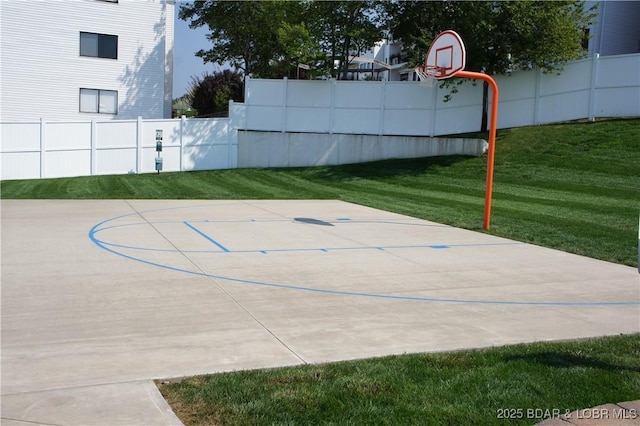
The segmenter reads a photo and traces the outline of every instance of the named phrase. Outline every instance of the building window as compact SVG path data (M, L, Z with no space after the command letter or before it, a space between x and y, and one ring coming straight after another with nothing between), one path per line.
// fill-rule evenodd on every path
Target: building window
M590 37L590 29L585 29L584 32L581 42L581 47L586 51L588 50Z
M118 92L110 90L92 89L80 88L80 112L92 113L117 114L118 98Z
M113 35L101 34L84 32L80 32L80 56L98 57L112 59L117 59L118 41L118 35Z

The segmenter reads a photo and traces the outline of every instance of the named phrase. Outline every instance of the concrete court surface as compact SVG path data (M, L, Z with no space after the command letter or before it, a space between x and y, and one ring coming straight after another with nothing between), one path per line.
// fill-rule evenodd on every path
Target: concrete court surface
M640 332L640 289L637 269L604 262L339 201L206 201L124 200L114 201L2 200L1 425L65 424L140 425L180 424L150 380L241 369L313 363L415 352L424 352Z

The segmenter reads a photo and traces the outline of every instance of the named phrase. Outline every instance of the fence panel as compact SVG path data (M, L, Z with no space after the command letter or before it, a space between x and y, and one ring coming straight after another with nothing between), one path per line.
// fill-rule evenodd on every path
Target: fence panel
M121 121L100 121L96 122L97 129L96 133L97 137L96 145L98 149L127 148L135 147L137 143L138 130L137 127L137 121L133 120L123 120Z
M2 153L9 152L27 152L40 150L40 121L32 122L10 122L2 123L0 137L1 135L0 143Z
M47 150L63 150L67 151L80 150L91 150L91 122L69 122L63 121L61 122L49 122L45 124L46 140L46 146Z
M35 122L12 122L2 123L0 134L0 149L2 158L0 162L1 170L1 179L32 179L41 177L41 123Z
M332 126L332 133L353 134L365 134L374 135L379 133L380 109L350 108L335 108Z
M331 105L331 88L330 90L331 81L319 81L297 80L287 80L287 105L291 107L300 107L329 108Z
M417 109L424 110L433 109L434 103L433 91L437 88L431 88L423 87L416 83L406 82L387 82L384 101L384 106L385 110L393 110L397 109L404 110L410 110Z
M625 55L606 57L600 57L598 63L598 74L596 84L597 88L618 87L636 87L640 86L640 54L635 54L631 55Z
M335 86L334 106L337 108L369 109L370 108L379 109L381 106L382 94L382 90L384 86L385 82L368 82L336 81Z
M15 179L37 179L41 177L40 152L25 152L8 152L4 151L2 155L1 165L2 169L1 180Z
M450 89L438 89L436 96L436 105L432 135L435 136L478 131L480 128L482 116L482 84L473 85L473 83L466 81L448 101L444 98Z
M138 172L137 165L137 149L134 145L133 147L105 148L97 150L96 155L96 164L94 168L94 174L98 175L121 174L132 174Z
M541 97L558 95L577 92L590 89L591 83L592 60L582 60L565 65L564 71L558 75L555 73L541 73L540 86L540 95ZM532 73L532 71L524 71L527 73Z
M537 78L535 69L530 71L514 73L505 76L500 76L496 77L496 82L499 88L499 103L498 128L506 128L531 125L535 124L536 92Z
M289 132L299 133L297 132L308 133L329 133L331 128L331 110L328 108L312 107L291 107L286 109L286 130Z
M230 160L233 156L233 144L237 146L237 142L230 134L231 130L229 125L230 119L190 119L183 121L182 133L183 153L182 159L183 163L182 170L202 170L223 169L232 167Z
M247 86L245 94L245 102L248 104L258 106L271 106L276 105L281 106L285 103L284 90L284 85L283 80L277 80L261 79L257 80L248 78L246 81Z
M42 178L56 178L63 177L86 176L91 175L91 149L80 150L75 149L71 150L61 150L47 151L46 159Z
M599 61L596 83L596 103L594 109L595 115L600 117L615 116L640 116L640 55L623 55L615 57L601 57Z

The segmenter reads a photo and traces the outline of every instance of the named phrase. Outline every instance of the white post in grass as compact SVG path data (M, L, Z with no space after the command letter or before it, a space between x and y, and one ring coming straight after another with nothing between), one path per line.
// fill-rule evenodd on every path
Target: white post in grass
M40 169L39 176L41 179L46 177L46 146L47 148L46 139L46 121L43 117L40 120Z

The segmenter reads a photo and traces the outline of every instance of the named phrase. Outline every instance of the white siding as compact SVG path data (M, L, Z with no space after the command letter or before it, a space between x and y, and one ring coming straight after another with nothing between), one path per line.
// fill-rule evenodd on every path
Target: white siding
M93 0L69 1L1 1L1 13L0 38L2 42L0 70L2 81L1 116L2 120L42 118L49 119L125 119L140 116L147 118L161 118L170 116L171 94L172 64L174 4L163 0L151 1L121 0L117 3ZM118 92L118 115L79 113L79 88L114 90ZM118 35L118 59L93 58L79 55L79 32Z
M640 52L640 1L635 0L629 1L615 1L607 0L605 1L588 1L584 4L588 7L597 6L596 11L598 15L595 19L595 23L591 28L591 38L589 44L589 54L592 55L598 53L602 56L606 56L637 53Z
M605 29L602 34L600 50L602 55L616 55L632 53L636 53L640 51L640 9L640 2L636 1L607 1L603 3L604 17L603 15Z

